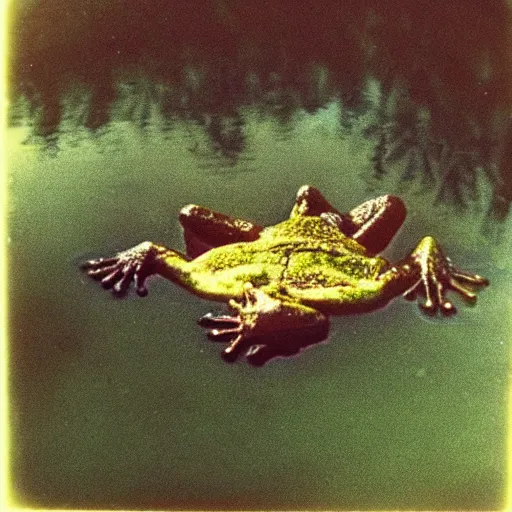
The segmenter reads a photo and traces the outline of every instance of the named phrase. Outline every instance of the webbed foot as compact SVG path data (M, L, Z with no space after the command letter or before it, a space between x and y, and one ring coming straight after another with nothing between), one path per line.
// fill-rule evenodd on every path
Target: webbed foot
M109 258L100 258L87 261L80 266L94 279L99 280L105 289L111 289L115 296L122 296L126 294L131 283L133 282L138 296L146 296L148 292L145 283L146 279L154 272L154 262L157 251L151 242L144 242L132 248L118 253L115 257Z
M419 267L420 274L418 280L403 295L408 300L416 300L419 296L424 297L424 302L420 303L420 308L429 315L433 315L439 310L445 315L451 315L456 313L456 309L452 302L445 297L448 290L456 291L464 300L470 303L476 303L477 297L473 290L476 287L488 286L488 280L476 274L461 270L454 266L450 259L444 255L442 250L432 237L425 237L411 255L412 262Z
M229 343L222 353L223 360L230 362L235 361L242 351L246 350L247 359L253 365L263 365L270 359L277 356L289 356L295 354L307 346L319 342L326 338L329 326L327 317L315 310L306 306L289 302L285 297L270 294L247 283L244 292L244 299L239 302L231 300L229 304L234 313L233 315L216 315L209 313L203 316L198 323L207 330L209 340Z

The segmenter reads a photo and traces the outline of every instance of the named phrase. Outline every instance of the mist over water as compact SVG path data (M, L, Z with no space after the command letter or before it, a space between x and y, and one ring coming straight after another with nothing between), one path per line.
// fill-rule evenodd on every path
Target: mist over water
M206 0L140 3L125 1L67 3L37 0L15 3L11 22L9 162L9 268L12 447L13 496L23 506L60 508L87 507L138 509L493 509L502 506L505 493L506 406L510 323L511 232L510 11L501 1L415 4L401 1L297 2ZM149 297L115 300L79 271L78 264L89 257L108 256L148 239L183 251L182 233L177 218L180 207L191 202L269 226L287 218L300 185L316 185L342 212L383 193L399 194L408 206L408 219L384 256L398 262L427 234L437 238L456 265L491 279L473 308L454 298L459 314L453 318L425 319L414 304L398 299L384 310L361 316L333 318L328 341L293 358L272 361L262 368L250 368L243 360L228 366L194 322L204 313L224 309L157 279L149 283Z

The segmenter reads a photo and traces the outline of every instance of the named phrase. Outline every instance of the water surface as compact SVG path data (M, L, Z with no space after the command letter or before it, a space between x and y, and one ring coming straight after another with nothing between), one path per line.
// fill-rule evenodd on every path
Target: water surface
M13 494L22 506L57 508L191 509L498 509L505 497L506 408L510 330L511 226L508 216L506 146L509 135L501 76L484 77L506 57L493 53L473 74L464 66L488 44L479 31L459 65L468 78L467 89L454 88L455 77L441 74L436 61L422 60L438 89L410 87L423 83L423 75L409 78L409 85L379 72L355 52L336 65L337 48L352 48L350 34L342 44L327 15L333 13L350 23L331 5L321 22L328 28L311 54L315 34L303 32L305 69L292 66L301 54L279 44L282 22L256 17L252 42L233 37L239 66L217 68L217 53L204 57L185 33L179 33L186 51L175 61L144 39L141 49L154 66L103 59L83 62L83 76L71 65L70 32L63 30L57 43L44 23L41 33L48 46L30 47L28 21L19 38L9 136L9 222L10 369ZM78 270L79 263L91 257L107 256L148 239L183 251L182 233L177 218L180 207L191 202L269 226L287 218L300 185L316 185L342 212L384 192L399 194L406 201L410 216L384 255L397 262L427 233L437 238L457 265L490 278L491 286L481 292L475 308L454 299L460 313L454 318L425 318L412 303L399 299L383 310L366 315L334 318L328 340L296 357L271 361L262 368L251 367L242 359L230 366L219 358L220 345L209 343L195 321L204 313L224 306L201 300L162 280L151 280L149 297L116 300ZM92 55L103 31L117 37L133 30L133 23L114 1L100 26L76 25L76 34ZM148 26L136 33L164 35L163 20L150 9ZM57 56L47 74L29 71L28 62L38 66L57 47ZM390 47L395 25L382 23L391 32L376 39L379 53ZM272 29L269 48L259 46L257 26L264 24ZM231 2L214 2L236 28ZM376 15L352 10L355 25ZM485 86L493 93L489 105L475 93ZM137 46L127 38L120 46L122 51ZM176 16L196 16L183 5ZM499 46L500 26L488 46ZM425 36L427 24L408 35ZM207 49L209 32L199 30ZM399 18L405 27L408 14L402 10Z

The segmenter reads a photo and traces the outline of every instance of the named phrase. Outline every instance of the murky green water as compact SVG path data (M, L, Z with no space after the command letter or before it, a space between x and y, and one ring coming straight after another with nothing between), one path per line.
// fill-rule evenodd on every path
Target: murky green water
M23 128L10 129L9 285L11 308L13 479L18 501L34 506L77 507L261 509L491 508L500 506L504 498L507 370L510 333L510 259L503 260L503 248L482 237L480 215L468 213L451 216L449 207L434 207L428 193L404 192L410 218L386 254L398 260L426 233L437 235L457 264L487 276L491 282L474 308L461 305L457 318L432 320L420 315L415 305L400 299L382 311L367 315L334 319L329 341L290 359L272 361L263 368L252 368L242 360L231 366L219 359L219 345L209 343L194 321L205 312L220 306L194 297L168 283L154 279L148 298L116 300L79 272L78 263L88 257L109 254L147 239L183 249L177 211L191 201L269 225L286 218L300 184L309 183L321 189L343 211L370 197L363 177L370 166L371 144L357 134L341 138L335 112L304 115L286 137L279 137L279 126L246 112L249 158L227 166L221 156L194 152L194 126L178 123L171 133L141 131L130 123L112 123L103 135L91 136L85 133L78 144L67 143L64 135L57 154L21 143L27 134ZM397 186L388 179L373 193L396 192Z
M11 480L15 502L24 507L156 509L341 509L488 510L502 508L505 499L508 372L511 329L512 163L510 6L502 0L416 3L403 0L352 2L297 2L208 0L140 3L131 0L81 3L33 0L13 3L9 60L10 127L8 131ZM79 263L92 257L107 256L148 239L182 251L182 233L176 216L183 204L194 203L269 226L287 218L300 185L316 185L342 212L383 193L399 194L408 205L409 217L384 256L398 262L427 234L434 235L459 267L487 276L491 283L472 308L454 298L459 314L452 318L425 318L414 304L399 299L374 314L333 318L329 339L294 358L273 360L260 369L241 360L229 366L218 356L222 346L208 342L196 319L223 306L198 299L162 280L152 279L148 298L114 299L79 270Z

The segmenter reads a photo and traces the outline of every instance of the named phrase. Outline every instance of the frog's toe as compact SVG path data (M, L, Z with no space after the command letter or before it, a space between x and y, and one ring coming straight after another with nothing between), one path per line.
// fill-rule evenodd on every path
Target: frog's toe
M451 301L447 300L445 296L445 286L436 278L427 278L419 280L407 291L402 296L407 300L412 301L417 300L419 308L426 314L433 317L439 310L443 315L449 316L455 314L457 310Z
M455 279L464 283L474 286L486 286L490 285L489 280L477 274L473 274L456 268L452 267L450 274Z
M229 342L238 337L240 333L240 327L232 327L234 328L215 329L211 329L206 332L207 336L210 341L219 342Z
M449 284L452 289L461 295L463 299L470 303L476 303L477 297L475 293L460 283L459 280L454 277L450 277Z
M136 272L136 265L132 263L128 263L122 270L122 275L114 285L113 287L113 291L116 296L122 296L126 294L133 279Z
M445 297L447 289L449 288L449 281L445 285L441 280L433 279L433 284L435 295L434 301L440 311L443 315L448 316L455 314L457 311L455 307L452 302Z
M238 317L229 315L220 314L216 314L209 312L204 315L198 320L198 324L202 327L207 328L214 328L218 327L222 325L226 327L231 326L233 327L239 324L240 321Z
M404 298L409 301L413 301L417 299L421 292L420 287L421 281L417 281L413 286L406 291L403 295Z
M122 268L116 267L111 272L101 279L101 285L106 289L110 289L114 287L123 277L123 273Z
M240 337L242 332L242 323L240 318L236 316L224 315L215 315L211 313L207 313L198 320L198 324L202 327L206 329L206 334L209 340L211 341L223 343L228 342L232 343Z
M485 278L477 274L473 274L455 267L447 257L446 282L446 287L456 292L468 303L473 304L477 301L477 296L473 289L489 285L489 281Z
M231 315L207 313L198 320L198 324L202 327L206 329L206 335L210 341L224 343L229 343L227 347L221 353L223 359L228 362L232 362L236 360L242 348L245 344L244 342L246 338L243 332L244 328L242 320L239 316L231 316Z
M455 314L457 310L453 303L443 297L434 300L430 298L426 298L424 302L419 304L420 309L426 314L430 316L434 316L439 310L443 315L448 316Z
M90 273L95 270L100 270L107 267L111 266L117 262L119 258L113 257L111 258L99 258L86 261L80 265L82 269L87 270L89 275L93 275Z
M237 337L232 341L229 344L222 352L221 355L224 361L228 362L232 362L236 361L244 345L245 340L243 334L239 333Z
M439 307L441 311L442 314L446 316L450 316L455 314L457 313L457 309L453 304L451 301L445 300L444 301L440 303Z
M87 273L90 277L94 279L101 280L105 277L109 275L119 267L115 264L110 265L90 267L83 266L84 269L86 269Z

